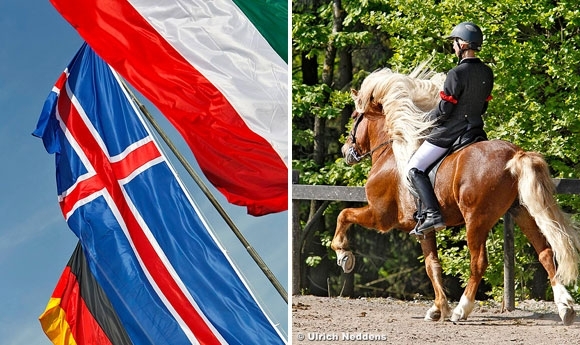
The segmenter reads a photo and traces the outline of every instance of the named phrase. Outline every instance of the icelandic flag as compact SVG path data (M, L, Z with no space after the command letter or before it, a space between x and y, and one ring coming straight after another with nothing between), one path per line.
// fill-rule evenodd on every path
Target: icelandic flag
M127 334L133 344L175 345L180 344L284 344L285 340L265 314L218 244L138 114L136 107L128 98L115 73L85 43L57 82L45 103L34 135L42 138L48 152L55 154L58 200L66 222L79 239L91 272L107 296Z
M102 58L155 106L172 124L188 144L205 176L231 203L247 207L248 214L256 216L288 210L288 147L289 130L288 31L289 13L287 0L219 0L215 1L197 0L84 0L80 2L68 0L51 0L52 4L94 50Z

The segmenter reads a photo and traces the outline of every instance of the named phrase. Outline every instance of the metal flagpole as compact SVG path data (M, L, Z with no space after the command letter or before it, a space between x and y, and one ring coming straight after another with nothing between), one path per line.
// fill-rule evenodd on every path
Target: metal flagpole
M127 85L124 80L121 79L122 84L142 112L167 145L209 200L243 245L249 254L273 285L287 304L288 302L287 292L263 260L243 235L217 200L206 186L203 181L179 151L154 118L144 105L138 100L132 91Z

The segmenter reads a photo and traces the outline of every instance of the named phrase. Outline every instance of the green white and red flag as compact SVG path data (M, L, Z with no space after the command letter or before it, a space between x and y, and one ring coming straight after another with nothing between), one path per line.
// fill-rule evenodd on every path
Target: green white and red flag
M153 104L172 123L188 144L205 176L231 203L247 207L248 213L256 216L287 210L288 202L288 5L286 0L223 0L215 1L193 0L85 0L81 1L51 0L52 4L94 50L102 58Z

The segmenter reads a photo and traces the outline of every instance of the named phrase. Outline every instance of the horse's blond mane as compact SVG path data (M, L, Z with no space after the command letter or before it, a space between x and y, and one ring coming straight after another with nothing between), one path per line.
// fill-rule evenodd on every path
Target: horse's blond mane
M354 98L357 111L362 113L370 106L382 105L383 113L385 117L385 130L393 141L393 150L400 174L403 178L406 174L404 169L411 156L427 136L434 123L428 116L429 112L437 105L440 98L439 93L443 86L445 74L441 73L435 73L429 69L429 61L425 61L418 66L408 75L394 72L386 68L375 71L365 78L358 93ZM406 177L401 180L406 181Z

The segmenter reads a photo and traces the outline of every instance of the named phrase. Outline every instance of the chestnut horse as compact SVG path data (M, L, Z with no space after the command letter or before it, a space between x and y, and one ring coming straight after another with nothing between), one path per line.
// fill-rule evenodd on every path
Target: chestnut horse
M559 208L553 196L555 189L546 162L540 154L525 151L513 144L499 139L474 143L446 157L438 170L434 187L447 226L451 227L465 225L467 246L470 252L470 277L457 307L451 312L443 285L441 264L438 258L435 232L428 233L420 242L425 260L426 271L433 285L435 297L434 304L426 313L425 320L445 320L449 318L454 322L467 318L473 309L478 286L487 267L486 240L491 229L502 216L508 212L536 250L540 262L547 271L560 317L565 325L571 324L575 316L572 298L564 286L577 281L580 245L580 237L577 230ZM347 230L352 223L383 232L393 229L410 232L416 224L413 214L416 209L414 200L409 191L405 168L406 162L426 137L433 123L428 120L427 112L437 105L444 75L430 73L422 65L407 76L385 69L374 72L365 79L358 92L352 91L355 103L354 124L342 151L348 163L353 164L365 156L371 156L372 165L365 187L368 204L360 208L349 208L342 210L338 217L336 231L330 247L336 251L338 264L347 272L354 268L354 256L348 247Z

